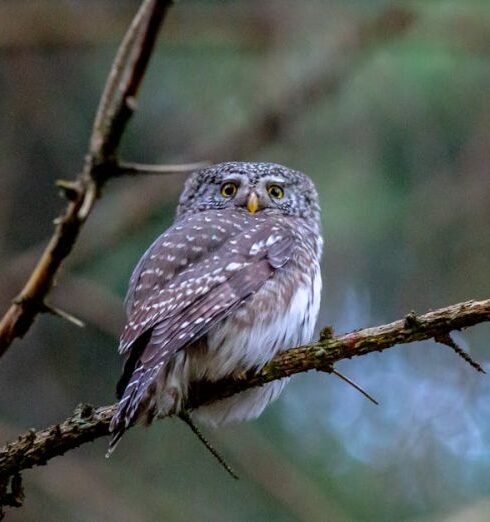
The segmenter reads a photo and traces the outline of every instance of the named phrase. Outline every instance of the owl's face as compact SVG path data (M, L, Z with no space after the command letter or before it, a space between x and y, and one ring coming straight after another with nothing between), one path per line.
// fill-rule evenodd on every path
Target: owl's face
M315 223L319 221L319 210L318 195L313 183L306 175L300 172L291 170L281 165L270 163L234 163L217 164L193 173L186 183L177 211L178 218L187 213L213 209L235 208L253 213L257 212L278 213L285 215L313 219Z

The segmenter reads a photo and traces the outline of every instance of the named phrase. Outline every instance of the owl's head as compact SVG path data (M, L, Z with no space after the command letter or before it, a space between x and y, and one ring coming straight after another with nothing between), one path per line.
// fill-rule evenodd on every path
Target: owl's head
M212 209L238 208L252 213L264 211L268 213L279 213L283 215L312 219L318 223L320 210L317 191L311 179L303 173L289 169L278 164L267 163L228 162L211 166L193 173L187 181L181 196L177 210L177 218L189 213Z

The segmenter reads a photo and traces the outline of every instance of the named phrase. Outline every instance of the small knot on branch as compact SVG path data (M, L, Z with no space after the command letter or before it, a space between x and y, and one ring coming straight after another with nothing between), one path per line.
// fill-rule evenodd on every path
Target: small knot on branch
M85 403L81 403L79 404L78 404L74 411L74 415L80 417L78 418L86 420L92 418L94 411L94 406L90 404Z
M334 328L331 326L327 326L320 331L319 340L322 341L327 341L333 338L334 334Z
M411 311L405 316L404 323L405 328L412 329L416 328L420 326L420 322L415 312Z
M30 428L28 431L18 437L18 442L19 442L26 446L27 449L31 449L34 444L36 437L36 432L34 428Z
M62 432L61 428L59 424L57 424L53 426L50 431L50 434L57 438L59 438L62 436Z
M472 367L476 370L481 373L486 374L486 372L479 363L474 360L471 356L458 345L450 335L449 333L445 333L434 336L434 340L439 343L445 345L449 347Z
M34 428L30 428L27 432L25 436L25 439L29 444L31 446L33 445L36 438L36 431Z
M135 112L137 108L137 100L135 96L129 96L125 98L125 102L126 106L131 112Z
M82 190L81 185L79 181L72 181L60 179L55 182L57 187L61 189L61 193L67 200L71 201L75 201L80 197Z

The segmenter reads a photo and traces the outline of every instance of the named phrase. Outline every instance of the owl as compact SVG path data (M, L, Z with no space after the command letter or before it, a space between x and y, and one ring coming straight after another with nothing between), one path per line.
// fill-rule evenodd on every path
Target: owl
M303 173L272 163L234 163L216 165L194 172L187 181L181 196L173 225L155 240L139 261L132 274L126 299L127 322L121 336L119 350L126 358L122 376L117 386L118 402L110 427L112 434L110 452L128 427L137 423L150 424L155 417L179 414L184 406L190 385L198 380L214 381L263 366L282 350L303 344L311 340L320 304L321 285L320 262L322 247L318 194L311 180ZM192 412L192 418L212 426L256 418L281 392L285 384L283 379L198 408Z

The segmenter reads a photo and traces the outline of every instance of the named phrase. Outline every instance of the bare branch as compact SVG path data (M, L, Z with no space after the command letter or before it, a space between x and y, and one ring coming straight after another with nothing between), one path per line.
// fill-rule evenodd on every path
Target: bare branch
M111 159L115 153L128 121L134 111L137 93L145 72L156 41L161 24L168 9L172 4L172 0L145 0L133 20L119 48L101 98L95 119L90 144L91 164L104 163Z
M459 346L454 340L449 333L445 332L440 335L434 337L435 341L439 343L443 344L449 347L466 362L472 367L476 370L481 373L486 374L486 372L478 362L472 359L472 357Z
M153 175L162 175L173 174L188 173L208 166L210 162L203 161L188 164L160 165L153 165L133 163L119 162L116 169L116 173L110 177L121 176L130 176Z
M85 324L82 320L67 312L59 308L44 303L42 307L41 312L49 313L49 314L57 316L71 323L80 328L84 328Z
M162 20L173 0L145 0L138 11L119 49L104 90L95 120L88 153L83 171L74 183L63 182L59 183L68 199L68 204L63 214L55 221L56 227L53 235L27 282L0 322L0 356L4 354L14 339L25 335L36 317L45 307L44 300L51 289L56 275L62 263L72 250L82 226L90 213L103 185L114 169L106 168L116 163L116 151L123 133L135 107L135 97L149 61Z
M375 399L365 390L359 385L351 379L338 371L332 368L331 373L335 375L342 380L348 384L360 393L366 398L374 404L379 406L379 402Z
M323 337L314 343L286 351L277 356L259 372L249 372L238 377L223 380L218 383L200 383L190 395L188 407L193 408L227 397L251 387L260 386L272 381L310 370L327 371L338 361L374 352L379 352L397 345L435 338L452 331L470 327L483 322L490 321L490 299L482 301L468 301L417 316L416 323L408 325L405 319L384 325L365 329L334 337Z
M310 370L327 371L332 369L333 365L341 360L387 349L397 345L430 339L440 339L452 331L467 328L490 320L490 299L480 301L470 301L454 305L417 316L411 313L409 321L405 318L392 323L356 331L338 336L324 335L314 343L282 352L261 370L257 372L251 371L240 376L227 379L214 383L202 382L192 387L186 407L192 409L225 398L250 388L263 385L272 381ZM114 405L96 408L85 405L78 407L74 415L59 424L36 432L32 430L0 449L0 484L7 482L23 470L44 464L49 460L83 444L109 434L109 424L115 409Z

